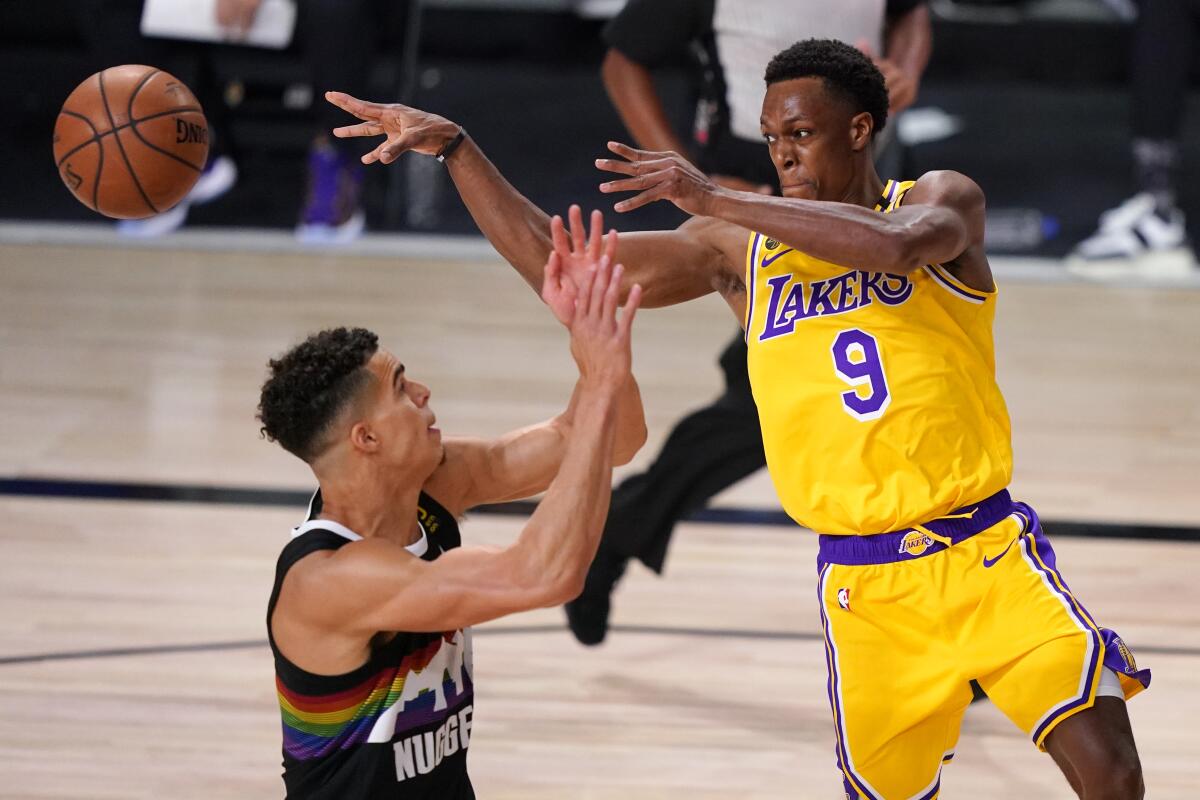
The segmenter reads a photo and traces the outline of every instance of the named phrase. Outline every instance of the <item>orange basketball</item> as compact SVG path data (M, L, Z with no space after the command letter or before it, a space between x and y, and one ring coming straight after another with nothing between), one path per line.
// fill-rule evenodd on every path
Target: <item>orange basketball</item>
M208 126L201 107L188 87L166 72L144 65L127 65L108 68L87 78L66 98L56 123L53 141L55 164L64 183L83 204L112 218L145 218L164 211L181 201L195 183L206 162L208 150Z

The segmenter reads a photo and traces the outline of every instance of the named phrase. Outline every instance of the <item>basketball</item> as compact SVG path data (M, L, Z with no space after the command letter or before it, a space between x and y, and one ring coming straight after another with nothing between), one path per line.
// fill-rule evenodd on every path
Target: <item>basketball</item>
M170 209L186 196L204 168L208 151L208 127L203 111L190 89L167 72L145 65L125 65L108 68L85 79L67 98L58 115L53 138L55 165L65 185L82 203L105 216L122 219L145 218Z

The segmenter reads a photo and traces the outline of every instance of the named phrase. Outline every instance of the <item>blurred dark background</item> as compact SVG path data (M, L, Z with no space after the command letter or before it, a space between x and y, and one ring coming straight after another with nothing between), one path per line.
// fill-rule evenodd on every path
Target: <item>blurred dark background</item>
M959 169L980 182L988 196L993 251L1061 255L1093 229L1098 214L1130 194L1129 108L1126 90L1131 27L1115 0L1029 0L1025 2L933 2L934 52L915 108L938 109L945 115L925 113L927 130L942 127L947 115L962 124L958 132L907 146L905 178L933 169ZM463 124L515 185L547 210L563 210L571 201L607 209L612 201L595 191L600 176L591 165L609 139L628 138L600 83L602 13L594 17L569 2L428 2L416 7L399 0L383 29L370 100L405 100ZM0 219L99 220L69 195L56 174L51 155L51 133L60 103L81 79L106 66L89 57L73 0L5 0L0 6L0 131L3 159ZM311 106L328 87L308 87L303 61L297 52L220 46L211 58L232 120L226 143L240 162L241 181L219 201L193 210L188 225L292 228L298 200L304 190L303 156L311 138ZM435 161L406 156L395 165L370 169L366 190L369 230L470 234L476 229ZM1191 93L1183 136L1182 208L1189 213L1193 241L1200 237L1200 127ZM690 127L694 90L683 67L663 70L658 80L672 116L683 130ZM621 220L623 229L675 225L683 216L659 203Z

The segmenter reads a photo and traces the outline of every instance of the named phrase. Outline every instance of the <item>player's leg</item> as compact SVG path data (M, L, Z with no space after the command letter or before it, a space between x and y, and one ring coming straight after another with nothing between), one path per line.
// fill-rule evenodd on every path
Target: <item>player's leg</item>
M1141 798L1145 795L1141 767L1124 699L1110 696L1097 697L1094 706L1065 720L1046 737L1045 746L1068 780L1078 796L1084 800Z
M861 566L825 565L821 568L819 593L826 650L829 696L834 719L836 756L849 799L916 798L927 800L938 796L942 767L953 758L963 715L973 696L952 646L939 637L945 627L938 576L944 573L944 552L906 563Z
M365 213L362 202L364 171L359 159L362 154L362 143L355 139L335 139L330 132L332 128L346 124L344 112L320 98L314 105L316 127L308 158L307 188L296 234L303 241L318 243L346 242L356 238L365 228ZM358 97L367 96L371 66L376 52L377 34L381 24L379 4L374 0L307 0L302 6L302 17L298 30L312 83L319 94L332 88ZM406 4L398 3L389 13L402 14Z
M1081 273L1101 276L1122 274L1122 270L1176 271L1190 269L1194 257L1187 246L1184 216L1176 197L1181 184L1181 153L1180 138L1184 104L1193 56L1200 3L1195 0L1147 0L1141 3L1133 39L1131 72L1132 150L1138 194L1101 216L1099 230L1078 245L1071 267ZM1123 265L1127 259L1134 259L1132 266Z
M979 681L995 705L1032 738L1037 747L1049 750L1071 785L1081 797L1140 797L1140 768L1123 702L1149 684L1149 671L1139 670L1128 648L1112 631L1100 628L1072 592L1059 571L1053 549L1043 533L1035 513L1023 504L1017 504L1021 521L1005 534L999 527L978 537L982 563L965 576L988 588L989 606L976 616L977 628L970 643L972 660L980 666Z

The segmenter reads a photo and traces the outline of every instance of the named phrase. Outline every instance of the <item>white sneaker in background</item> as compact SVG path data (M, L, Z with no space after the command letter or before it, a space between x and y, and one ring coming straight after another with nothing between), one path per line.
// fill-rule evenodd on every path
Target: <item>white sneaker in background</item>
M236 164L229 156L220 156L207 165L186 199L190 203L196 205L204 204L212 201L227 193L237 182L238 172Z
M133 238L154 238L178 230L185 222L191 205L199 205L213 201L228 192L236 184L238 175L236 164L229 156L221 156L208 162L189 194L173 208L151 217L140 219L119 221L116 228L119 234Z
M1196 269L1195 257L1187 243L1184 215L1178 208L1171 208L1165 216L1157 212L1154 197L1142 192L1101 215L1098 229L1094 234L1078 244L1067 260L1067 270L1084 277L1105 278L1144 277L1172 277L1186 275Z

